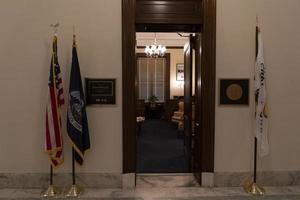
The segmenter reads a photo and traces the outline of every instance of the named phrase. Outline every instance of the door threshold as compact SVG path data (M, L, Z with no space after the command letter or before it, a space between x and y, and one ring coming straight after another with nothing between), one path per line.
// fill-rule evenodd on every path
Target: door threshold
M194 174L192 173L136 173L136 176L146 176L144 175L149 176L190 176Z
M165 188L184 187L201 187L192 173L168 173L160 174L162 173L157 174L147 173L142 173L144 174L138 173L140 174L136 174L136 187L141 188L152 188L161 187Z

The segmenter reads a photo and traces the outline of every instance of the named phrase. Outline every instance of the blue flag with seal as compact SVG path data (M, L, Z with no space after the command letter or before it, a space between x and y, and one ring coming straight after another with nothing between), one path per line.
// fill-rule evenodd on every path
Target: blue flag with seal
M80 70L77 52L75 38L75 34L73 37L72 61L70 80L69 95L69 104L67 114L67 129L68 135L71 140L73 149L74 148L75 155L74 153L75 161L81 165L83 164L84 156L85 152L90 148L90 143L87 117L85 105L86 105L83 90Z

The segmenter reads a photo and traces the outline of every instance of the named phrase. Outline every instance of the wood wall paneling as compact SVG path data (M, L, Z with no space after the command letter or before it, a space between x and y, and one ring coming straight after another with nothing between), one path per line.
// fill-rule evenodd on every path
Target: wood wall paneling
M136 23L163 24L197 24L202 23L202 8L201 1L197 0L155 0L157 1L151 0L137 0L136 9Z
M136 31L139 32L184 32L188 33L197 32L201 32L201 25L200 23L198 24L136 24Z

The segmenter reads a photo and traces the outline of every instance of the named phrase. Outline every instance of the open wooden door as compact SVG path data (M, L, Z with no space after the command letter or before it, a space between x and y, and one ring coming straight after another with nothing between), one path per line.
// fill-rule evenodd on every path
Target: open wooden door
M201 111L201 105L202 101L201 92L201 34L195 34L189 36L189 42L185 45L184 52L184 75L185 79L184 92L184 124L185 146L185 154L188 161L189 169L195 176L199 183L201 183L201 118L202 120Z
M193 170L193 163L192 142L192 93L193 75L192 77L193 53L192 44L193 36L191 35L190 34L189 39L184 48L184 133L185 155L188 163L189 171L192 172Z
M193 172L196 178L201 185L201 174L202 170L201 166L202 154L202 143L201 139L202 129L201 120L203 119L202 104L203 103L202 98L202 93L201 82L202 78L201 67L202 54L201 49L201 35L200 33L196 33L193 40L194 58L195 62L194 69L194 85L195 89L194 100L194 121L192 125L193 127L192 139L193 153L194 160L193 161Z

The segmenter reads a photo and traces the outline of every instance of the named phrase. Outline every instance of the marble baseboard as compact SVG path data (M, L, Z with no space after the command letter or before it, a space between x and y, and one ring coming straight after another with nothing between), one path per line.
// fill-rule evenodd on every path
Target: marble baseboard
M135 173L126 173L128 174L123 174L122 178L124 179L122 181L123 185L123 189L127 190L130 189L134 189L135 187L136 179L135 181L136 177Z
M209 173L205 172L201 174L201 186L204 187L214 187L214 173Z
M49 183L49 174L37 173L15 174L5 173L0 175L0 189L7 188L44 188L48 187ZM77 174L76 177L77 185L86 188L104 188L102 189L111 188L122 188L122 174L115 174L85 173ZM60 173L54 175L54 185L60 187L64 188L69 187L72 183L72 175L68 173Z
M136 187L139 188L150 188L159 187L163 188L182 187L199 187L199 185L195 179L193 175L189 174L185 175L167 174L145 174L141 175L137 175L136 180Z
M137 175L137 188L148 188L161 187L165 188L178 187L199 187L199 185L193 176L194 175L188 174L184 175L168 174L164 175L160 174L144 174L140 175ZM277 171L273 172L268 171L264 172L257 172L257 182L264 186L295 186L300 185L300 171ZM244 185L246 181L251 180L251 172L235 172L231 173L225 172L215 172L212 175L211 185L202 185L202 187L208 187L212 186L217 187L240 187ZM204 181L205 176L201 177Z
M165 188L180 187L199 187L199 185L191 174L144 174L136 176L136 188L148 188L161 187ZM127 188L132 185L132 178L126 179L123 174L89 173L82 173L76 175L77 184L85 188L91 188L110 189L126 187ZM18 174L0 173L0 189L11 188L46 188L49 183L49 174L44 174L28 173ZM300 185L300 171L279 171L275 172L259 172L257 178L258 183L264 186L289 186ZM214 172L214 187L242 187L246 180L251 180L251 174L246 172L226 173L228 172ZM62 173L54 175L54 184L59 187L66 188L70 186L72 182L72 178L71 174Z
M300 185L300 171L277 171L275 172L258 172L257 175L257 182L262 185L267 186L287 186ZM245 182L246 181L251 180L252 176L250 172L238 172L234 173L220 172L215 172L214 175L214 185L217 187L236 187L243 186Z

